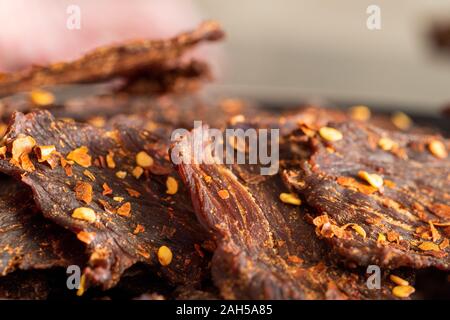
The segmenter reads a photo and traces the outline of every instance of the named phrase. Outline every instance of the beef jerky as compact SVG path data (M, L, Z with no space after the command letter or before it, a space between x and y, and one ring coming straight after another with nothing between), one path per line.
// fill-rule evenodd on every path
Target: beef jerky
M188 63L179 63L170 67L165 67L160 70L151 69L142 71L135 75L124 80L124 84L117 89L120 91L135 94L147 95L151 94L174 93L174 92L179 93L194 92L200 88L202 83L212 79L208 65L203 62L194 60Z
M17 269L27 270L32 269L45 269L60 266L65 267L73 264L82 265L85 261L83 248L71 233L43 218L41 213L37 209L33 200L31 190L20 183L8 177L1 175L0 180L0 275L3 276Z
M429 39L431 43L437 50L441 51L446 54L450 53L450 23L447 19L447 21L440 21L434 22L430 29L429 35Z
M218 290L215 288L209 288L206 290L197 290L190 287L181 287L176 290L174 294L176 300L216 300L220 299L220 295L216 292Z
M149 293L157 293L164 297L167 296L173 292L174 288L163 279L155 274L152 269L145 264L138 263L128 269L123 273L119 282L112 288L105 291L99 290L99 288L92 288L92 290L87 291L83 298L87 300L94 299L98 299L125 300L133 299Z
M175 129L181 128L190 130L196 125L207 124L215 128L225 128L227 120L240 119L245 119L245 115L249 117L253 114L257 112L265 115L264 111L259 111L257 107L242 100L235 99L231 102L226 100L218 100L214 98L204 99L204 97L192 95L191 96L179 95L165 95L153 100L148 106L140 109L144 111L128 114L124 114L113 117L105 123L110 126L115 124L126 123L136 128L149 131L165 138L169 138ZM233 103L233 108L226 108L227 105Z
M78 239L86 244L90 257L85 273L87 285L100 285L104 288L110 288L118 281L123 271L135 263L140 261L155 267L156 272L161 273L172 283L193 284L201 279L208 262L201 247L206 238L195 218L189 199L171 165L167 160L167 145L147 132L123 126L108 131L72 122L58 121L47 110L26 115L19 113L15 114L5 140L8 151L5 159L0 161L0 170L18 178L31 187L36 202L46 217L77 234ZM161 246L167 246L174 256L171 262L165 254L163 262L168 266L160 267L158 252ZM25 146L32 138L36 147L49 145L53 152L49 154L42 151L36 154ZM170 175L172 186L166 186ZM14 160L19 153L19 161ZM35 153L40 148L34 148Z
M198 219L214 235L217 245L212 262L212 277L222 296L227 299L338 299L393 298L387 285L380 290L369 290L366 285L365 278L356 272L347 271L336 266L327 259L327 249L322 241L314 237L314 229L301 218L306 215L302 208L281 202L278 193L286 191L279 175L253 177L260 174L258 166L235 165L232 170L219 163L202 164L196 163L192 156L193 137L201 131L202 140L200 145L206 148L210 142L206 128L198 128L191 134L186 136L175 145L173 150L180 174L189 188Z
M116 45L99 48L77 60L66 63L58 63L48 66L37 66L29 70L8 74L0 74L0 96L22 91L27 91L33 88L60 84L96 82L122 76L128 76L156 66L159 70L164 65L170 67L187 51L202 42L220 40L224 35L219 25L211 20L200 25L196 30L182 34L167 40L142 40Z
M44 300L48 298L51 289L48 275L38 271L35 270L31 271L20 271L12 273L4 277L0 277L0 299L25 300Z
M220 129L225 126L227 120L232 117L241 115L251 117L258 112L259 116L269 114L254 105L245 101L237 99L220 99L213 97L205 97L200 94L193 93L188 95L180 93L163 94L154 96L133 95L125 92L109 93L96 96L94 92L74 97L63 91L53 92L56 102L50 106L41 107L37 109L48 109L57 118L72 119L79 122L86 122L99 127L106 127L124 119L128 122L139 128L160 134L166 137L170 137L172 131L177 128L192 128L195 120L202 121ZM0 119L7 123L14 112L29 112L38 108L30 103L27 95L21 94L2 99L3 112L0 108ZM2 129L7 129L5 124Z
M310 139L311 157L300 165L291 168L285 172L285 179L288 185L296 190L316 212L315 224L318 236L327 239L333 249L346 259L361 265L376 264L383 267L392 268L407 266L418 268L433 266L446 270L450 268L448 241L449 236L448 229L450 218L450 163L445 149L449 150L449 142L440 136L418 135L387 131L368 125L352 122L328 125L338 130L342 138L335 140L325 135L316 134Z

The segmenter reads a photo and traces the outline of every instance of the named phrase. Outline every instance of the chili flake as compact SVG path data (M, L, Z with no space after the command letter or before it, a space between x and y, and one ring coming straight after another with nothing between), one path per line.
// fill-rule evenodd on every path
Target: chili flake
M70 152L69 153L66 158L75 162L81 166L86 168L91 166L91 157L88 152L89 152L89 150L86 146L82 146Z

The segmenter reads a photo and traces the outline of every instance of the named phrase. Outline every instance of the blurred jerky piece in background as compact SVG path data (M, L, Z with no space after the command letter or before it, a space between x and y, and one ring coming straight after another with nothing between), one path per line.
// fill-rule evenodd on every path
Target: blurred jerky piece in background
M97 82L114 78L132 76L143 71L147 72L151 69L157 72L169 70L169 74L179 62L180 57L188 50L200 43L206 41L217 41L224 37L224 33L216 22L209 21L200 25L196 30L181 34L168 40L142 40L119 45L99 48L79 59L72 62L54 64L47 67L36 66L29 70L8 74L0 74L0 96L6 95L22 91L28 91L34 88L46 86L75 83Z
M0 299L29 300L43 300L48 299L51 290L50 286L49 275L41 271L31 270L33 271L18 271L3 277L0 277Z
M167 141L156 138L147 131L139 131L123 124L109 131L69 121L58 121L46 110L25 115L16 112L5 138L7 153L0 162L0 170L18 178L31 187L36 202L46 217L77 234L78 239L86 244L90 258L85 272L87 285L101 285L105 289L113 286L118 282L123 271L137 262L143 262L152 266L172 284L198 284L203 277L208 264L208 258L202 247L207 238L196 220L188 195L168 160ZM165 249L162 258L158 251L163 245L171 250L170 256Z
M395 298L390 291L389 284L384 286L379 290L368 290L365 277L357 271L350 271L337 267L328 257L327 248L314 234L314 228L302 219L307 215L305 210L298 202L286 203L279 198L286 190L278 174L271 176L260 176L259 166L233 165L231 171L227 166L219 164L197 164L192 157L193 135L201 133L203 147L211 143L207 128L198 128L176 144L173 150L177 153L189 158L190 162L186 161L178 165L178 169L190 192L198 218L215 238L217 244L212 263L212 277L222 296L227 299L381 299Z
M432 26L429 34L432 45L438 50L450 54L450 20L446 20L448 21L443 21L435 22Z
M333 128L322 129L311 137L309 142L313 152L309 160L285 172L286 184L296 190L317 213L313 223L317 229L317 236L324 238L331 244L332 248L346 259L361 265L375 264L388 268L395 268L403 266L422 268L432 266L447 270L450 269L449 245L450 229L450 164L447 152L450 142L439 136L411 134L387 131L362 123L349 122L329 125Z
M141 94L173 92L191 92L195 91L201 87L202 83L212 79L208 65L203 62L193 60L187 63L176 63L172 66L168 67L161 66L161 70L153 69L144 69L135 74L136 75L129 76L117 90L133 94Z
M0 275L3 276L17 269L25 270L36 269L46 269L54 267L66 267L73 264L84 265L87 259L82 245L76 239L74 235L61 227L44 218L36 207L32 197L31 189L9 177L1 175L0 180Z

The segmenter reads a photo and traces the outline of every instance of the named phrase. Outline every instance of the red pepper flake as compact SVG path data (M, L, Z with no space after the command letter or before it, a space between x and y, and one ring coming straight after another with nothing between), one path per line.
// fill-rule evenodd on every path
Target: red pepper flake
M201 245L195 244L194 243L194 247L198 255L202 258L204 258L204 254L200 246Z
M134 235L141 233L145 231L145 227L139 224L138 224L133 232L133 234L136 234Z
M95 181L96 179L93 173L92 173L88 170L87 169L83 171L83 174L90 179L90 180Z
M66 158L75 162L81 166L86 168L91 166L91 157L89 154L89 150L86 146L82 146L82 147L75 149L68 154Z
M56 152L56 148L53 144L48 146L36 146L34 149L39 163L40 162L45 162L50 165L50 166L53 170L57 165L58 159L60 155Z
M149 253L141 248L140 247L137 251L138 254L147 259L151 258L150 257L150 253Z
M116 165L114 159L114 152L111 151L110 150L106 156L106 161L108 168L113 169L117 166Z
M113 190L109 187L107 183L103 183L102 188L103 186L103 190L102 194L106 196L107 195L112 194Z
M139 192L131 188L126 188L127 191L131 197L139 198L142 195Z
M351 177L348 177L342 176L337 178L337 183L342 186L356 190L364 194L368 195L373 193L377 191L378 189L368 185L360 183L355 179Z
M76 199L84 202L88 205L92 200L92 196L93 190L92 185L86 182L80 181L79 180L76 184L75 191L75 195Z
M289 261L296 264L301 264L303 263L303 259L302 259L295 255L289 255L288 258Z
M64 169L67 176L70 177L73 175L72 165L67 160L62 157L61 157L60 161L63 168Z
M79 231L81 232L77 233L77 238L81 241L87 244L90 244L95 238L96 234L95 232Z
M117 209L117 214L121 215L119 216L130 217L131 215L131 203L129 202L127 202L122 205L122 206Z
M26 171L31 172L35 170L35 167L31 161L28 154L22 154L20 157L20 161L22 169Z
M320 215L322 216L317 216L317 217L313 219L312 223L317 227L322 227L324 224L329 222L329 219L327 215Z
M394 231L388 231L387 234L387 240L390 242L394 242L398 240L399 240L399 234Z
M12 142L12 150L11 148L12 157L15 161L19 162L20 158L23 154L29 154L32 150L36 144L36 142L31 136L27 136L21 135L23 136L20 136Z
M436 244L432 242L426 241L427 242L422 242L419 246L420 249L424 251L440 251L440 247Z
M223 189L224 190L219 190L218 193L219 197L224 200L228 199L229 197L229 192L227 190Z
M384 185L387 186L387 187L392 189L396 187L396 185L393 181L386 179L384 181Z
M116 213L117 210L113 207L106 201L102 199L99 199L98 201L103 207L106 212L112 214Z
M433 205L432 204L431 210L433 213L442 218L449 219L450 219L450 206L444 204L438 203Z
M132 174L136 179L139 179L144 172L144 169L142 168L143 167L137 166L133 169Z
M431 232L432 241L435 242L439 240L440 240L441 236L440 234L433 224L432 221L429 221L430 228Z

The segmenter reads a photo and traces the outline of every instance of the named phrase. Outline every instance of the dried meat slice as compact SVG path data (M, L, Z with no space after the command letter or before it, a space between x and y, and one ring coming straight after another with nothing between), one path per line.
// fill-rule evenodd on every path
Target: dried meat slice
M309 160L287 170L284 175L287 185L298 191L299 195L311 206L316 209L316 217L313 221L317 228L317 234L327 239L333 249L346 259L361 265L376 264L383 267L394 268L405 266L420 268L434 266L446 270L450 269L449 245L450 229L450 163L447 153L449 141L437 136L410 134L388 131L360 123L349 122L332 124L315 134L309 142L312 154Z
M204 157L207 162L201 163L193 158L196 146L202 146L205 151L211 143L207 127L194 129L193 133L183 137L172 149L172 158L178 165L178 169L184 181L189 188L198 219L214 235L217 245L212 262L212 277L222 296L227 299L383 299L394 298L388 287L383 287L379 290L369 290L364 277L356 271L352 272L335 266L328 257L326 245L314 236L314 228L302 219L306 214L303 208L295 205L284 203L279 199L279 193L286 190L279 175L260 176L258 166L250 165L234 165L232 169L222 164L210 162L212 158ZM194 142L195 137L201 137L200 141Z
M135 94L147 95L151 94L174 93L191 93L201 88L203 83L212 80L212 76L207 63L195 60L188 62L180 62L168 67L163 65L158 68L145 69L132 76L128 76L117 89L117 91Z
M0 278L0 299L19 300L43 300L48 299L51 290L49 280L48 274L44 274L39 271L34 270L30 271L20 271L14 272L6 276Z
M78 242L73 234L45 219L36 207L33 200L31 190L27 187L9 177L1 175L0 180L0 275L3 276L16 270L47 269L55 267L66 267L70 265L83 265L86 261L83 246Z
M0 163L0 170L16 177L32 188L35 201L46 217L77 234L78 239L86 244L90 257L85 273L87 285L100 285L104 288L110 288L118 281L123 271L137 262L143 262L155 267L156 272L164 275L169 282L177 284L193 284L201 280L208 265L207 254L203 252L202 244L208 239L196 220L189 198L167 158L167 143L156 138L146 131L136 130L127 126L119 126L108 131L69 121L58 121L46 110L25 115L18 112L13 118L5 140L7 151Z
M99 48L77 60L66 63L58 63L48 66L37 66L25 71L9 74L0 74L0 96L6 95L22 91L27 91L37 87L74 83L96 82L122 76L128 76L155 67L160 70L164 66L170 69L185 52L202 42L219 40L223 38L224 34L217 22L208 21L203 23L196 29L190 32L183 33L173 38L166 40L142 40L116 45Z

